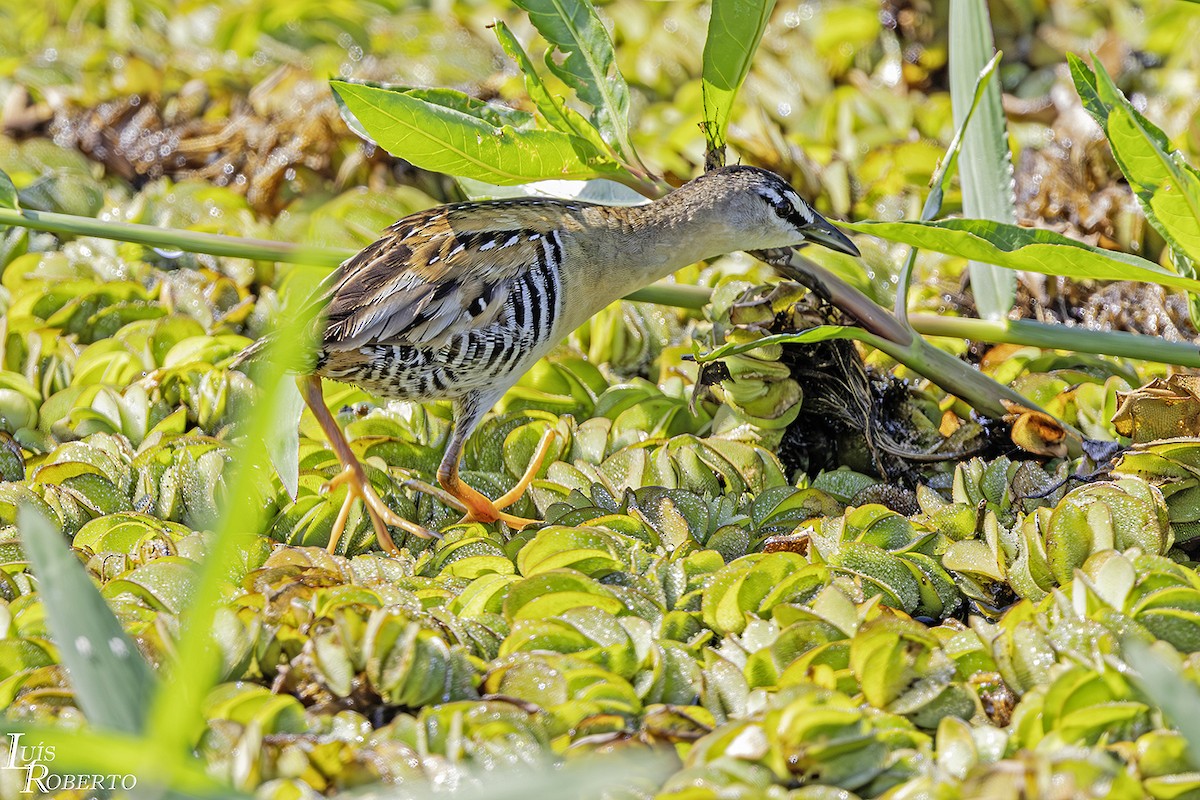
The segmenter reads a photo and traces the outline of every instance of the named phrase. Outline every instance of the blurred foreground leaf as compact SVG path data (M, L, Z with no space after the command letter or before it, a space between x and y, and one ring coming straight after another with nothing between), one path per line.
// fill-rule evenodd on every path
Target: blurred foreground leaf
M156 690L154 674L109 608L54 524L29 505L22 505L18 511L18 523L24 548L38 577L39 595L46 607L48 623L62 661L68 667L77 702L93 725L127 733L138 733L143 727L148 699Z

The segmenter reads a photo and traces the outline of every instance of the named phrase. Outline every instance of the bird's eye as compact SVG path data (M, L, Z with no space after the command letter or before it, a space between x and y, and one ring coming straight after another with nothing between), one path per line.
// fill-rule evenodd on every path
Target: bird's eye
M781 198L772 202L772 207L776 214L782 218L787 219L795 213L794 205L785 198Z

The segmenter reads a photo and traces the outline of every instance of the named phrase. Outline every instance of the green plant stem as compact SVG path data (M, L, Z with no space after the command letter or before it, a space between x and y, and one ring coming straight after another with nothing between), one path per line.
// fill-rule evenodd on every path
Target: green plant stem
M329 267L336 266L352 254L352 250L300 246L284 242L160 228L144 224L104 221L78 216L30 210L0 209L0 226L12 225L67 235L90 236L213 255ZM919 333L1081 351L1196 367L1200 367L1200 349L1184 343L1172 343L1133 334L1087 330L1046 325L1031 321L998 321L913 315L912 323ZM841 278L798 253L793 253L786 265L774 264L783 275L817 289L834 305L853 316L866 329L902 348L912 340L912 335L900 321ZM698 310L708 303L711 291L703 287L660 282L630 294L626 299Z
M164 228L143 224L106 221L72 215L23 209L17 210L0 208L0 227L11 225L65 235L89 236L218 256L317 266L335 267L355 253L351 249L303 246L284 242ZM631 293L626 299L691 309L701 309L708 303L711 291L702 287L682 285L664 281Z
M706 287L661 281L638 290L626 296L626 300L698 310L708 305L711 299L712 290Z
M849 314L866 330L884 339L902 346L908 345L914 338L911 330L903 323L860 291L827 269L793 250L786 260L774 259L767 261L783 276L797 281L808 287L832 305Z
M1024 407L1039 410L1038 406L1014 390L998 382L951 354L937 348L921 337L915 337L906 347L886 340L877 345L879 349L909 369L926 378L946 391L961 399L985 416L998 419L1008 413L1000 401L1004 399ZM1063 424L1069 430L1075 430Z
M350 252L342 249L299 246L282 242L162 228L143 224L106 221L72 215L23 209L19 210L0 209L0 226L12 225L60 234L90 236L219 256L322 266L335 266L347 258Z
M1200 368L1200 347L1186 342L1167 342L1158 337L1122 332L1100 331L1046 324L1030 320L989 320L949 317L926 314L912 315L910 320L915 330L924 335L1033 346L1050 349L1061 349Z

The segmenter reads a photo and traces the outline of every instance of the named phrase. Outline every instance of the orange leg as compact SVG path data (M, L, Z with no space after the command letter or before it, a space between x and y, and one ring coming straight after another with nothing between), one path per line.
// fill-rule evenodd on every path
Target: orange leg
M361 499L364 503L381 547L393 555L401 553L385 527L390 525L422 538L440 538L437 534L398 515L385 505L368 481L364 470L324 401L319 376L309 375L298 379L299 387L306 403L321 426L335 454L343 466L343 471L328 482L326 488L334 488L344 483L348 486L348 493L335 521L328 546L329 552L334 552L345 528L353 501Z
M515 486L496 500L491 500L461 480L458 469L461 445L456 449L448 451L438 472L439 483L449 499L457 501L449 504L463 509L465 513L460 522L478 522L489 523L499 520L512 527L518 529L538 521L503 513L503 509L518 501L524 494L536 476L556 437L554 430L549 430L543 436L527 469Z
M407 480L404 485L433 496L446 505L465 512L459 523L501 521L517 530L538 521L504 513L503 509L519 501L535 478L551 448L556 437L554 430L549 430L543 436L527 469L515 486L493 501L462 481L459 475L459 464L466 441L496 397L488 398L468 395L455 403L454 413L455 424L453 433L438 471L439 488L419 480Z

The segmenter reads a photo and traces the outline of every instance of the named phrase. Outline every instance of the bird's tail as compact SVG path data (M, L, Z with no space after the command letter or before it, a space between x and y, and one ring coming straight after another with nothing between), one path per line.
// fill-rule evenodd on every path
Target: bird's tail
M236 355L230 364L230 368L245 371L246 367L262 359L267 352L271 352L276 359L281 359L287 372L310 373L317 367L319 347L324 329L324 314L330 293L340 278L341 272L340 267L325 277L302 305L291 324L284 324L251 344Z
M288 372L303 374L311 373L316 368L318 358L314 347L307 341L285 343L283 335L277 332L272 332L254 342L235 355L228 368L244 372L257 363L261 363L269 352L276 359L282 361L283 368Z
M229 369L244 371L247 365L261 358L268 346L270 337L265 337L255 341L238 353L236 355L229 365Z

